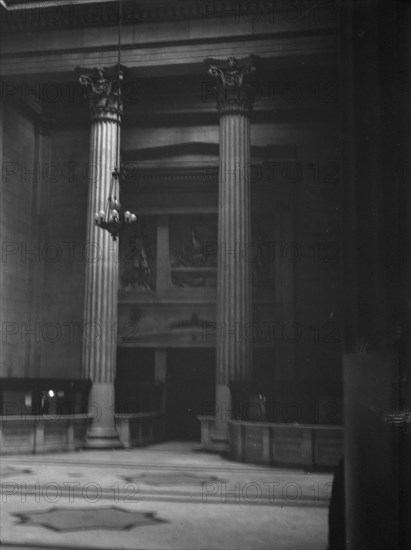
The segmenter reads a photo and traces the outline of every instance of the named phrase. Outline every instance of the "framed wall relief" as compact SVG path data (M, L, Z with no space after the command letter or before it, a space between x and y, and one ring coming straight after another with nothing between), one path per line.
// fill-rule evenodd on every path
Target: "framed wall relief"
M201 287L208 287L217 288L217 261L218 257L217 220L217 215L178 215L170 216L169 225L170 265L172 287L188 287L192 288Z
M125 229L121 236L120 243L119 288L119 297L125 297L137 294L152 293L155 291L156 269L156 218L147 216L145 217L139 217L137 223Z

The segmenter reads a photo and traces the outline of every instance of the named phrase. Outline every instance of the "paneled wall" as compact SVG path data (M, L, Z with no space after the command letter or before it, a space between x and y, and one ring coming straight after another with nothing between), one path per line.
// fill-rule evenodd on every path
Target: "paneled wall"
M2 339L0 369L0 376L24 376L28 371L30 345L35 341L36 335L29 332L35 328L31 323L31 307L32 301L31 292L33 271L39 259L35 238L36 213L33 209L37 185L35 170L36 156L36 130L32 119L17 108L4 104L2 115L3 143L2 154L1 225L2 254L0 296L1 304Z
M83 324L84 282L86 261L99 261L99 254L92 243L86 243L85 238L89 161L89 128L87 124L81 129L56 127L52 134L51 157L54 177L49 186L49 200L47 222L47 240L55 253L56 261L48 261L44 276L43 308L44 312L43 322L45 326L50 326L48 337L43 338L41 375L51 377L81 377L81 358L83 338L88 336Z
M88 164L88 128L81 130L49 128L46 120L42 120L34 113L27 113L17 106L5 105L3 111L3 152L1 233L2 247L1 284L1 317L2 323L1 376L14 377L81 377L81 351L83 335L84 270L86 261L93 261L94 247L85 245L85 211L87 202Z

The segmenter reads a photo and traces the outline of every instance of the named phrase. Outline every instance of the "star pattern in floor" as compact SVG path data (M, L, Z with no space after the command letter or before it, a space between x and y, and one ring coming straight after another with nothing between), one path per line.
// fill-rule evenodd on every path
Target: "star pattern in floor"
M203 485L207 483L224 482L224 480L214 476L201 475L185 472L153 472L151 473L137 473L133 475L119 476L122 479L128 483L136 484L143 483L149 485L163 486L166 485L179 485L183 486L190 485Z
M22 475L26 475L33 474L32 470L28 468L16 468L9 465L2 465L0 469L0 478L5 478Z
M66 531L77 531L98 529L119 530L125 530L144 525L153 525L166 522L164 520L157 517L155 512L128 511L116 506L108 506L110 507L82 508L76 508L54 507L41 511L29 511L22 513L14 513L13 515L19 519L20 524L28 526L41 526L48 529L59 532Z

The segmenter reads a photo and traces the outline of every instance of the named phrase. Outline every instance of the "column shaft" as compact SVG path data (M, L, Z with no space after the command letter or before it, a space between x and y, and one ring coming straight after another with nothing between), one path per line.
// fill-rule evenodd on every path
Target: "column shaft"
M117 320L118 260L118 241L113 241L109 232L103 230L96 225L94 220L95 212L105 209L112 181L111 173L116 162L117 124L112 121L98 121L92 122L90 146L89 192L87 218L87 236L86 247L88 251L86 269L86 299L84 319L85 325L83 346L84 368L84 374L95 382L106 383L112 383L115 375L116 348L117 342L116 326ZM118 195L118 189L112 193Z
M217 360L216 427L218 431L224 431L231 406L229 386L230 382L246 382L252 378L252 353L251 340L248 334L251 321L251 272L248 257L248 247L250 243L251 214L250 209L250 190L248 172L250 160L250 131L247 113L229 111L222 114L220 120L219 204L219 217L218 226L220 247L218 269L217 318L217 341L216 356Z
M249 173L250 163L250 128L249 115L251 104L245 93L246 76L255 70L251 57L242 65L234 58L230 58L225 62L210 60L209 74L216 79L217 105L220 112L219 197L218 213L219 253L217 287L216 396L216 409L214 439L220 441L215 448L222 448L227 438L227 420L231 415L231 405L230 382L248 382L252 376L252 337L249 333L251 325L251 272L248 252L251 238L250 183Z
M113 177L112 173L117 164L119 148L119 127L121 120L120 73L94 69L88 74L80 75L80 82L91 90L90 103L92 118L90 145L89 188L87 216L87 236L86 247L87 251L83 345L83 374L93 382L89 398L89 412L95 417L87 433L87 448L111 448L122 447L115 428L114 413L114 382L116 366L117 336L118 249L118 241L114 240L109 232L96 225L95 220L95 213L107 209L108 196L119 197L118 179Z
M219 240L221 244L218 269L218 292L217 315L218 330L217 353L217 382L227 384L232 380L245 381L250 378L252 368L250 340L247 336L247 332L251 318L250 279L251 273L248 258L248 247L250 243L250 193L248 173L249 161L249 121L246 115L237 113L221 115L220 126L219 223Z

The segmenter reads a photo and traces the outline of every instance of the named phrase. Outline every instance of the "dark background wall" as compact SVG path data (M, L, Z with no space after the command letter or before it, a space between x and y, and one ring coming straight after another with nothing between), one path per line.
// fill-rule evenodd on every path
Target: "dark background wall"
M32 244L33 204L37 185L35 176L32 172L36 159L36 143L35 126L32 118L17 108L5 106L2 113L3 144L2 155L2 187L1 191L2 209L1 223L2 237L2 268L1 285L2 323L1 376L23 376L29 372L29 348L31 337L25 330L29 325L32 298L31 294L33 266L37 259L37 253L34 248L34 254L27 253Z
M344 403L347 549L366 549L409 548L409 456L410 442L407 415L410 403L409 340L409 265L408 256L409 230L409 98L409 4L405 2L347 2L342 3L341 79L343 94L343 163L346 182L344 235L346 263L345 272Z
M253 41L272 32L272 41L265 46L267 58L261 60L256 79L257 96L251 118L252 159L256 165L277 165L252 181L254 224L263 216L274 221L270 240L276 243L275 299L255 298L254 317L257 324L270 323L280 327L271 341L263 342L256 354L257 370L271 371L271 381L309 380L313 387L321 388L321 398L336 400L335 387L341 383L342 286L343 266L341 221L343 209L340 146L338 76L336 70L336 20L313 17L292 23L285 18L272 21L262 19L254 23L247 47L253 53ZM27 265L13 265L15 291L26 308L29 299L35 304L35 318L40 324L40 339L29 352L15 340L16 357L29 353L30 359L20 361L21 366L2 367L6 376L22 376L29 373L34 376L81 377L82 328L84 272L88 245L84 240L88 181L86 176L89 144L89 118L86 99L81 96L73 71L55 80L64 92L60 101L49 101L43 97L48 154L41 161L49 167L40 179L36 203L30 202L30 193L15 197L4 215L6 220L14 220L17 235L33 237L33 228L37 228L36 239L48 247L36 268L36 289L26 289L31 298L20 292L25 277L29 278ZM193 65L184 70L180 67L130 72L133 93L126 100L122 147L123 153L137 163L137 168L156 171L171 166L175 168L200 167L205 163L218 163L218 115L212 94L206 70ZM191 23L191 32L204 41L211 36L235 38L252 27L233 21L200 21ZM17 48L41 50L49 37L59 50L62 44L84 40L86 29L67 29L56 39L53 29L45 29L29 36ZM289 60L269 58L279 34L291 29L307 35L307 49L312 48L312 54L292 55L288 41L285 51ZM29 155L34 156L35 140L16 130L17 124L4 125L4 152L21 139L33 148ZM187 21L172 25L164 21L155 28L162 41L165 33L172 40L188 36ZM36 217L29 230L27 219L16 221L21 199L35 205ZM104 36L90 29L90 43L97 50L104 40L111 43L115 32L110 28ZM141 206L137 169L136 185L127 187L126 204ZM152 192L151 203L161 207L176 196L163 190L157 196ZM5 320L16 314L11 295L5 295ZM11 32L5 42L7 52L17 47L15 34ZM204 193L202 205L216 207L215 195ZM318 25L320 39L312 46L310 33ZM328 380L333 389L329 396L322 382ZM14 158L21 163L21 154L15 147ZM20 321L32 318L23 313Z
M81 359L82 345L85 334L83 323L84 284L86 263L97 257L94 248L85 242L86 215L88 184L87 171L88 167L89 141L88 128L81 129L54 127L52 132L50 162L53 172L49 186L47 226L47 242L54 243L59 253L58 262L48 262L44 274L43 307L43 321L44 325L56 323L59 331L57 342L45 337L43 342L41 368L42 376L73 377L77 378L82 376L81 367Z

